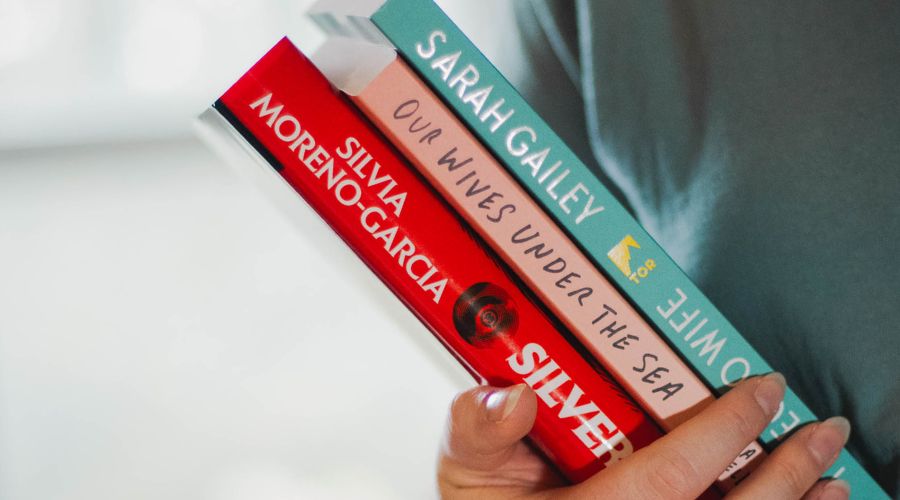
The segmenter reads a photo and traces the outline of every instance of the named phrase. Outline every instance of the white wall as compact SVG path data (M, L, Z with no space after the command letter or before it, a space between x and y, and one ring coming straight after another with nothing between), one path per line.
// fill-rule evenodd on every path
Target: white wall
M310 211L300 204L301 231L263 196L236 177L191 134L191 120L285 31L305 46L317 38L299 14L305 1L0 0L0 499L150 499L419 498L433 496L434 459L450 398L472 382L431 337ZM444 2L465 29L472 1ZM503 16L505 3L489 3L477 12ZM503 47L489 31L481 40L491 51ZM484 26L487 18L473 17L467 23Z

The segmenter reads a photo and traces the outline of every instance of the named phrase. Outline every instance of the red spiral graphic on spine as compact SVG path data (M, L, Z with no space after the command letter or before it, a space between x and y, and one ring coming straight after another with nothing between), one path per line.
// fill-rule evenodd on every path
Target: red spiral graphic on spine
M473 285L463 292L454 304L453 313L454 324L459 334L469 343L476 346L482 346L499 336L510 336L514 334L518 324L518 317L515 306L506 291L494 284L482 282Z

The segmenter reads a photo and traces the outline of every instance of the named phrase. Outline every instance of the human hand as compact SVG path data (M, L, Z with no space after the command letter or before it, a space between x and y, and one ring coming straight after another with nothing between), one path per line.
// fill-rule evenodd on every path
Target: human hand
M522 440L532 428L537 410L537 400L533 391L523 384L506 388L478 387L462 393L452 403L446 438L440 453L437 474L440 493L445 498L534 498L691 499L702 494L732 461L765 427L773 417L784 395L785 381L779 373L745 380L691 419L649 446L579 484L568 486L543 459ZM728 499L840 499L848 497L849 489L844 480L818 480L836 459L849 436L849 423L843 417L834 417L823 422L807 425L784 442L728 495Z

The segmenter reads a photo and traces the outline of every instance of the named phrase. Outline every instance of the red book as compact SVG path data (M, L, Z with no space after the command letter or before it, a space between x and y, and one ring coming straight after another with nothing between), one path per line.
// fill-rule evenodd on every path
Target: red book
M527 383L538 393L538 416L530 438L568 478L578 482L660 437L660 431L603 371L589 364L545 315L522 291L508 272L440 198L344 97L338 95L325 78L287 39L283 39L218 100L213 107L238 135L290 184L468 370L481 382L499 386Z

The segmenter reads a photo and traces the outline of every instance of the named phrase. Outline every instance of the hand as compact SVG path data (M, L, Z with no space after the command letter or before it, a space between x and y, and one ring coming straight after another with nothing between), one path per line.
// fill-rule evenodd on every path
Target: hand
M704 492L742 449L756 437L773 417L784 395L784 378L778 373L746 380L697 415L651 445L577 485L569 486L522 440L533 426L538 403L534 392L524 384L506 388L478 387L460 394L452 404L446 439L440 454L437 473L440 493L447 498L551 498L692 499ZM848 497L849 487L843 480L818 480L836 458L849 436L849 423L841 416L807 425L784 442L729 494L728 499L839 499Z

